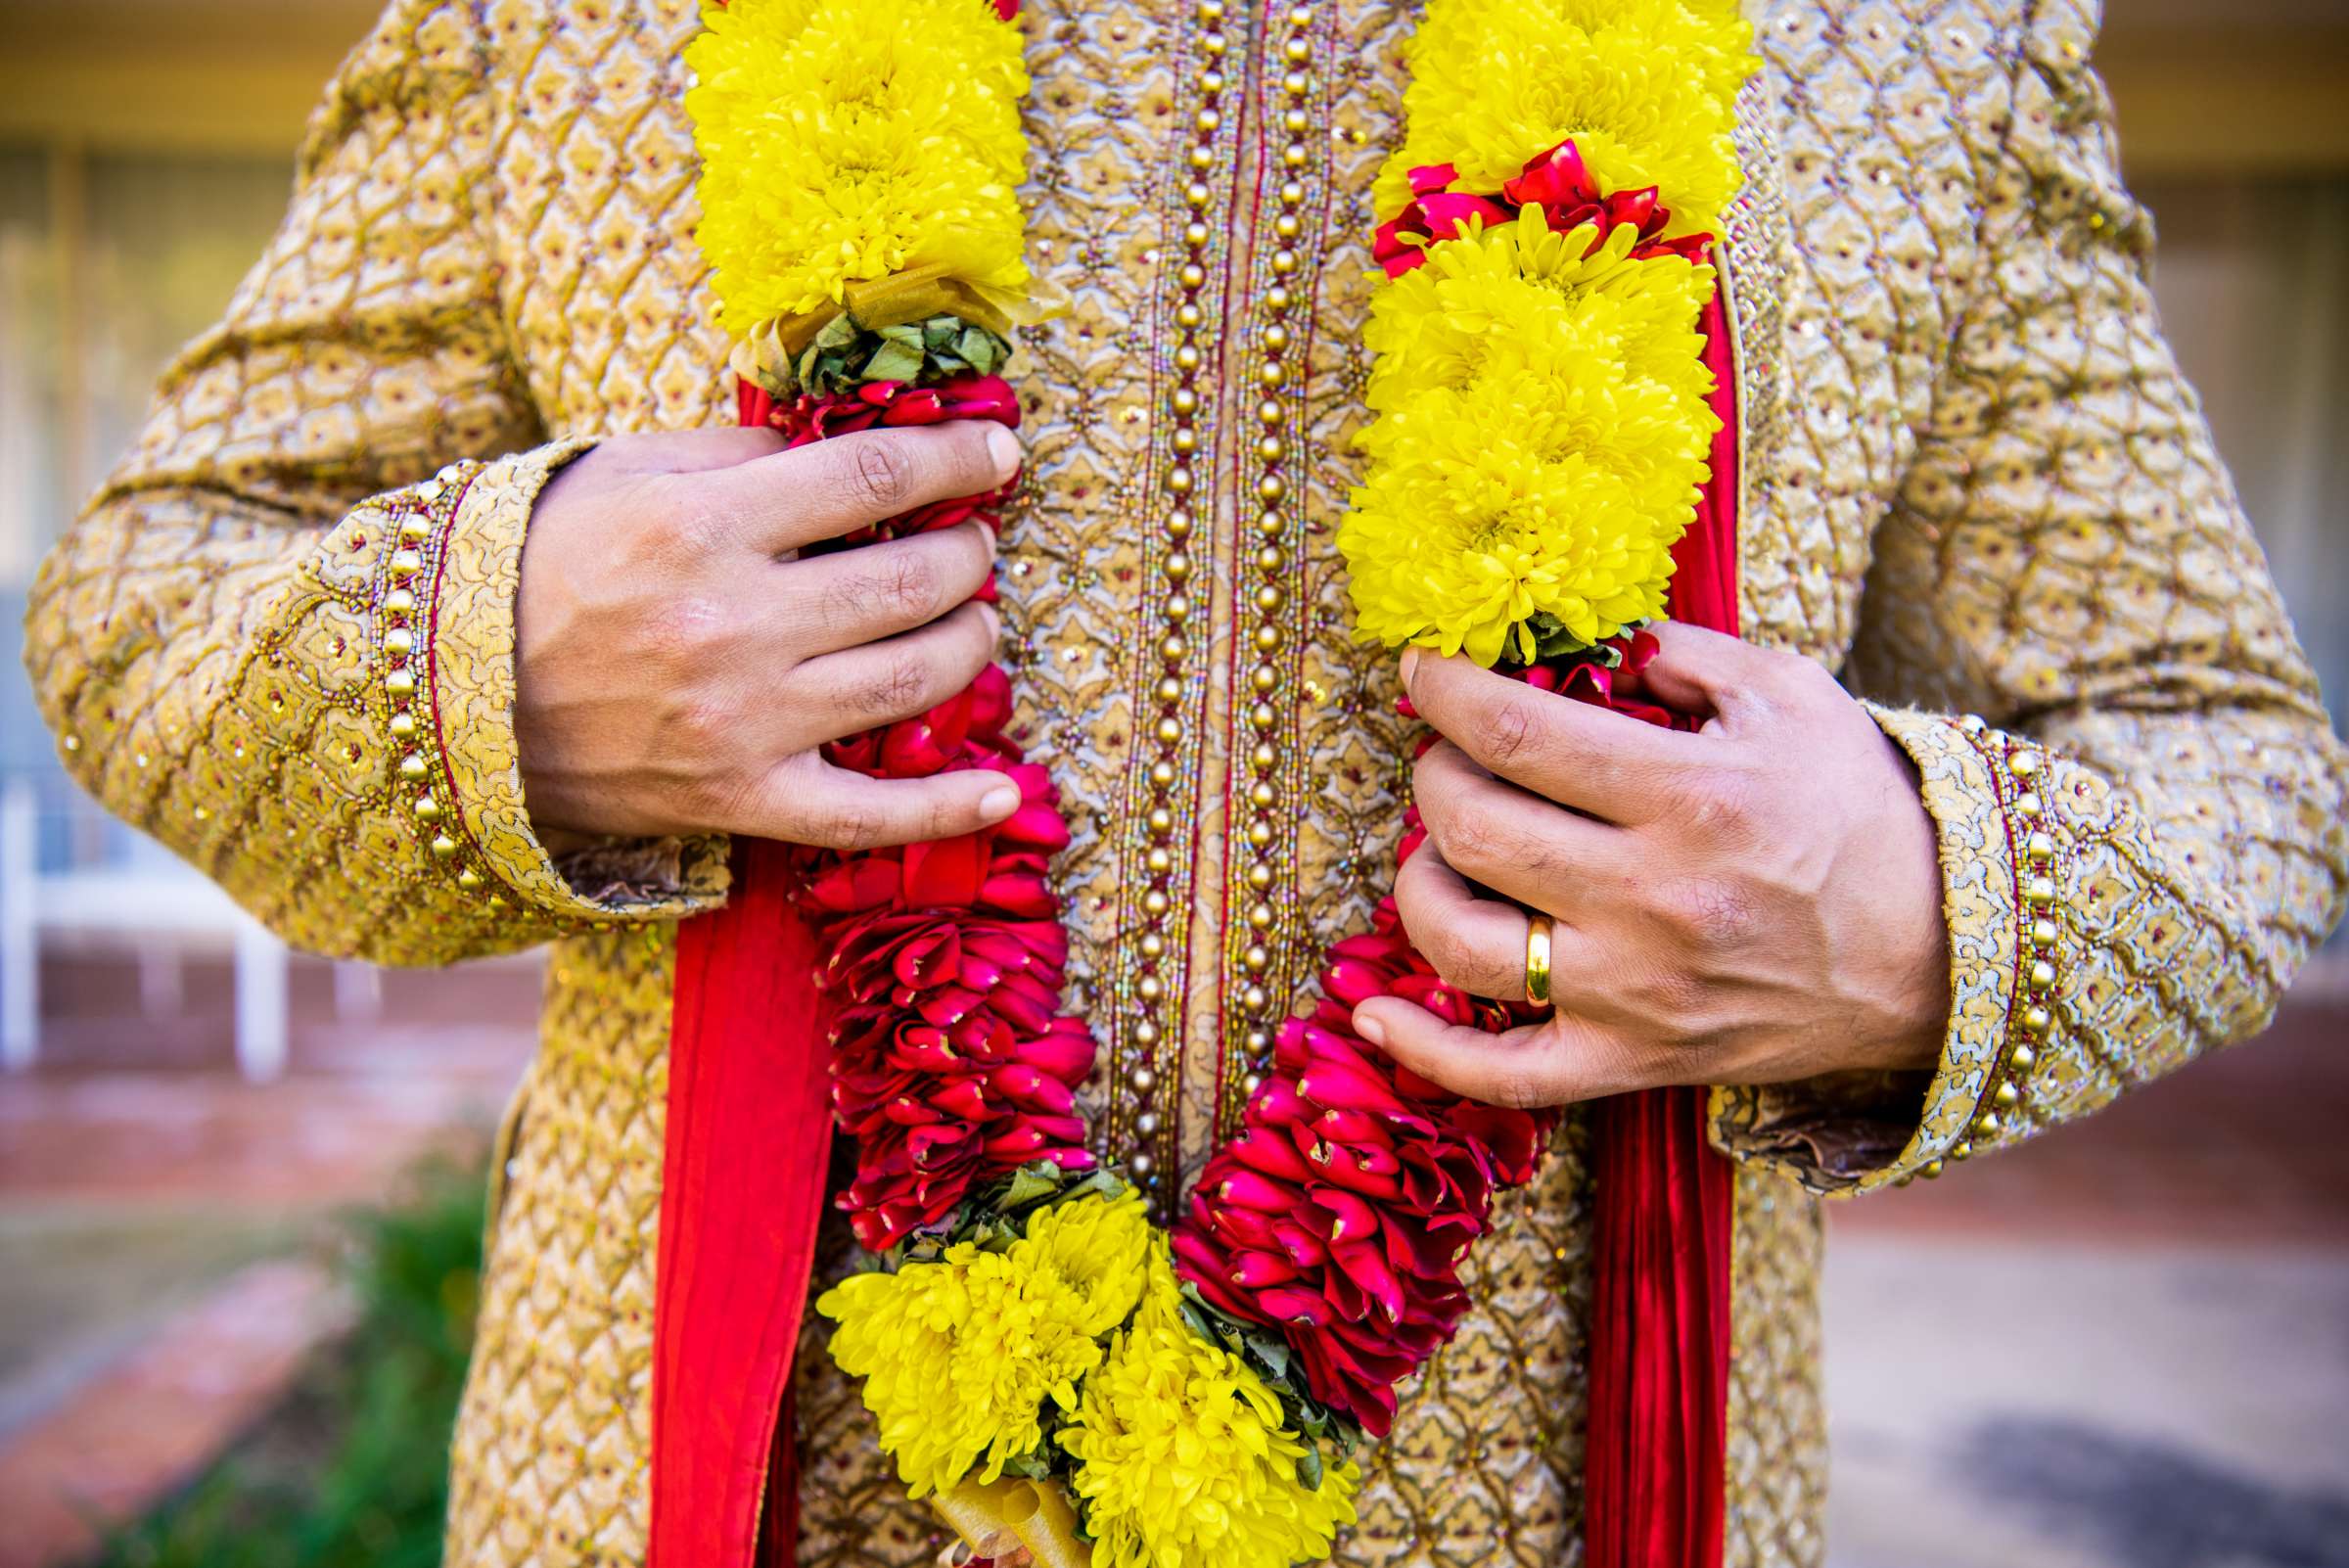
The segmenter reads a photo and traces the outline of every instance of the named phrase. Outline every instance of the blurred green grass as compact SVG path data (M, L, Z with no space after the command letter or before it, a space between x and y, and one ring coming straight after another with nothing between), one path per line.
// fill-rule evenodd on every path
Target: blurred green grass
M482 1260L484 1180L481 1170L433 1165L414 1174L399 1204L347 1217L339 1270L356 1306L354 1328L312 1359L282 1405L173 1499L110 1541L90 1568L431 1568L439 1561L448 1443L472 1339Z

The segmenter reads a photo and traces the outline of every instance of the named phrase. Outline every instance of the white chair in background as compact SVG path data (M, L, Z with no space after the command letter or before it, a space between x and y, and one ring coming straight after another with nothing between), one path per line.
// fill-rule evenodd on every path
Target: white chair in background
M236 1061L248 1081L266 1082L283 1074L288 1054L288 949L214 885L152 846L104 862L44 873L39 869L39 794L35 780L19 774L0 787L0 1063L12 1070L28 1069L37 1057L40 1028L39 960L42 941L50 935L132 946L138 956L142 1004L151 1017L176 1008L180 994L179 963L189 951L227 948L234 964ZM338 965L336 977L337 1011L369 1015L380 1005L379 980L369 965Z

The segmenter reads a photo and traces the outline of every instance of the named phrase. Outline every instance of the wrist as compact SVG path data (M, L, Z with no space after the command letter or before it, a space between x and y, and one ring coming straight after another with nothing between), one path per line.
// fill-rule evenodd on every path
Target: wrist
M592 844L581 836L541 832L526 799L518 679L518 622L526 539L542 500L567 468L594 444L575 438L509 455L479 469L447 519L421 606L429 614L433 650L420 678L431 700L431 723L420 726L440 750L446 781L440 818L481 894L542 916L575 920L606 919L619 911L682 914L723 885L722 850L674 850L654 859L655 870L625 877L572 875L556 858Z

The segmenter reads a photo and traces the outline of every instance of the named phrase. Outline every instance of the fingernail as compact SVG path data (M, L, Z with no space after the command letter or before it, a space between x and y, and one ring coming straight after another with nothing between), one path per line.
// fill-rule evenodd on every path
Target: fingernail
M1007 784L990 790L983 797L980 806L982 815L988 823L992 823L1006 818L1019 808L1020 795L1016 787Z
M1400 664L1400 672L1402 680L1406 689L1409 687L1419 655L1419 649L1415 646L1406 647L1402 657Z
M1386 1043L1387 1034L1384 1024L1374 1015L1358 1010L1353 1020L1356 1031L1363 1039L1374 1045L1383 1047Z
M995 468L997 484L1008 483L1018 471L1021 453L1018 439L1007 427L990 423L986 433L986 438Z
M983 601L977 601L990 639L999 638L1002 624L1000 614L993 606Z

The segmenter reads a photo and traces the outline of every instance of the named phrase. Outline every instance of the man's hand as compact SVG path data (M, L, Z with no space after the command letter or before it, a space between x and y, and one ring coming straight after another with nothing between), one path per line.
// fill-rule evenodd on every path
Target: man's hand
M517 730L527 801L534 823L549 835L725 831L842 849L958 836L1007 817L1019 804L1015 784L1000 772L970 770L916 780L876 781L830 766L816 753L820 744L921 713L962 690L991 659L1000 624L992 608L970 601L991 570L993 538L980 524L802 560L795 551L927 503L992 490L1017 471L1017 439L999 425L973 423L858 433L790 451L771 431L716 430L613 438L562 471L538 499L527 535L519 593Z
M1497 1036L1445 1023L1401 998L1374 998L1356 1010L1357 1028L1414 1071L1477 1100L1519 1106L1560 1104L1653 1085L1788 1081L1838 1069L1928 1067L1936 1060L1950 996L1934 830L1905 757L1828 674L1805 659L1669 623L1641 680L1648 695L1687 713L1712 715L1699 733L1673 732L1493 674L1464 660L1405 654L1405 680L1417 713L1446 737L1417 762L1414 793L1431 840L1403 869L1396 895L1408 936L1448 981L1479 996L1523 998L1529 907L1553 916L1551 1019Z

